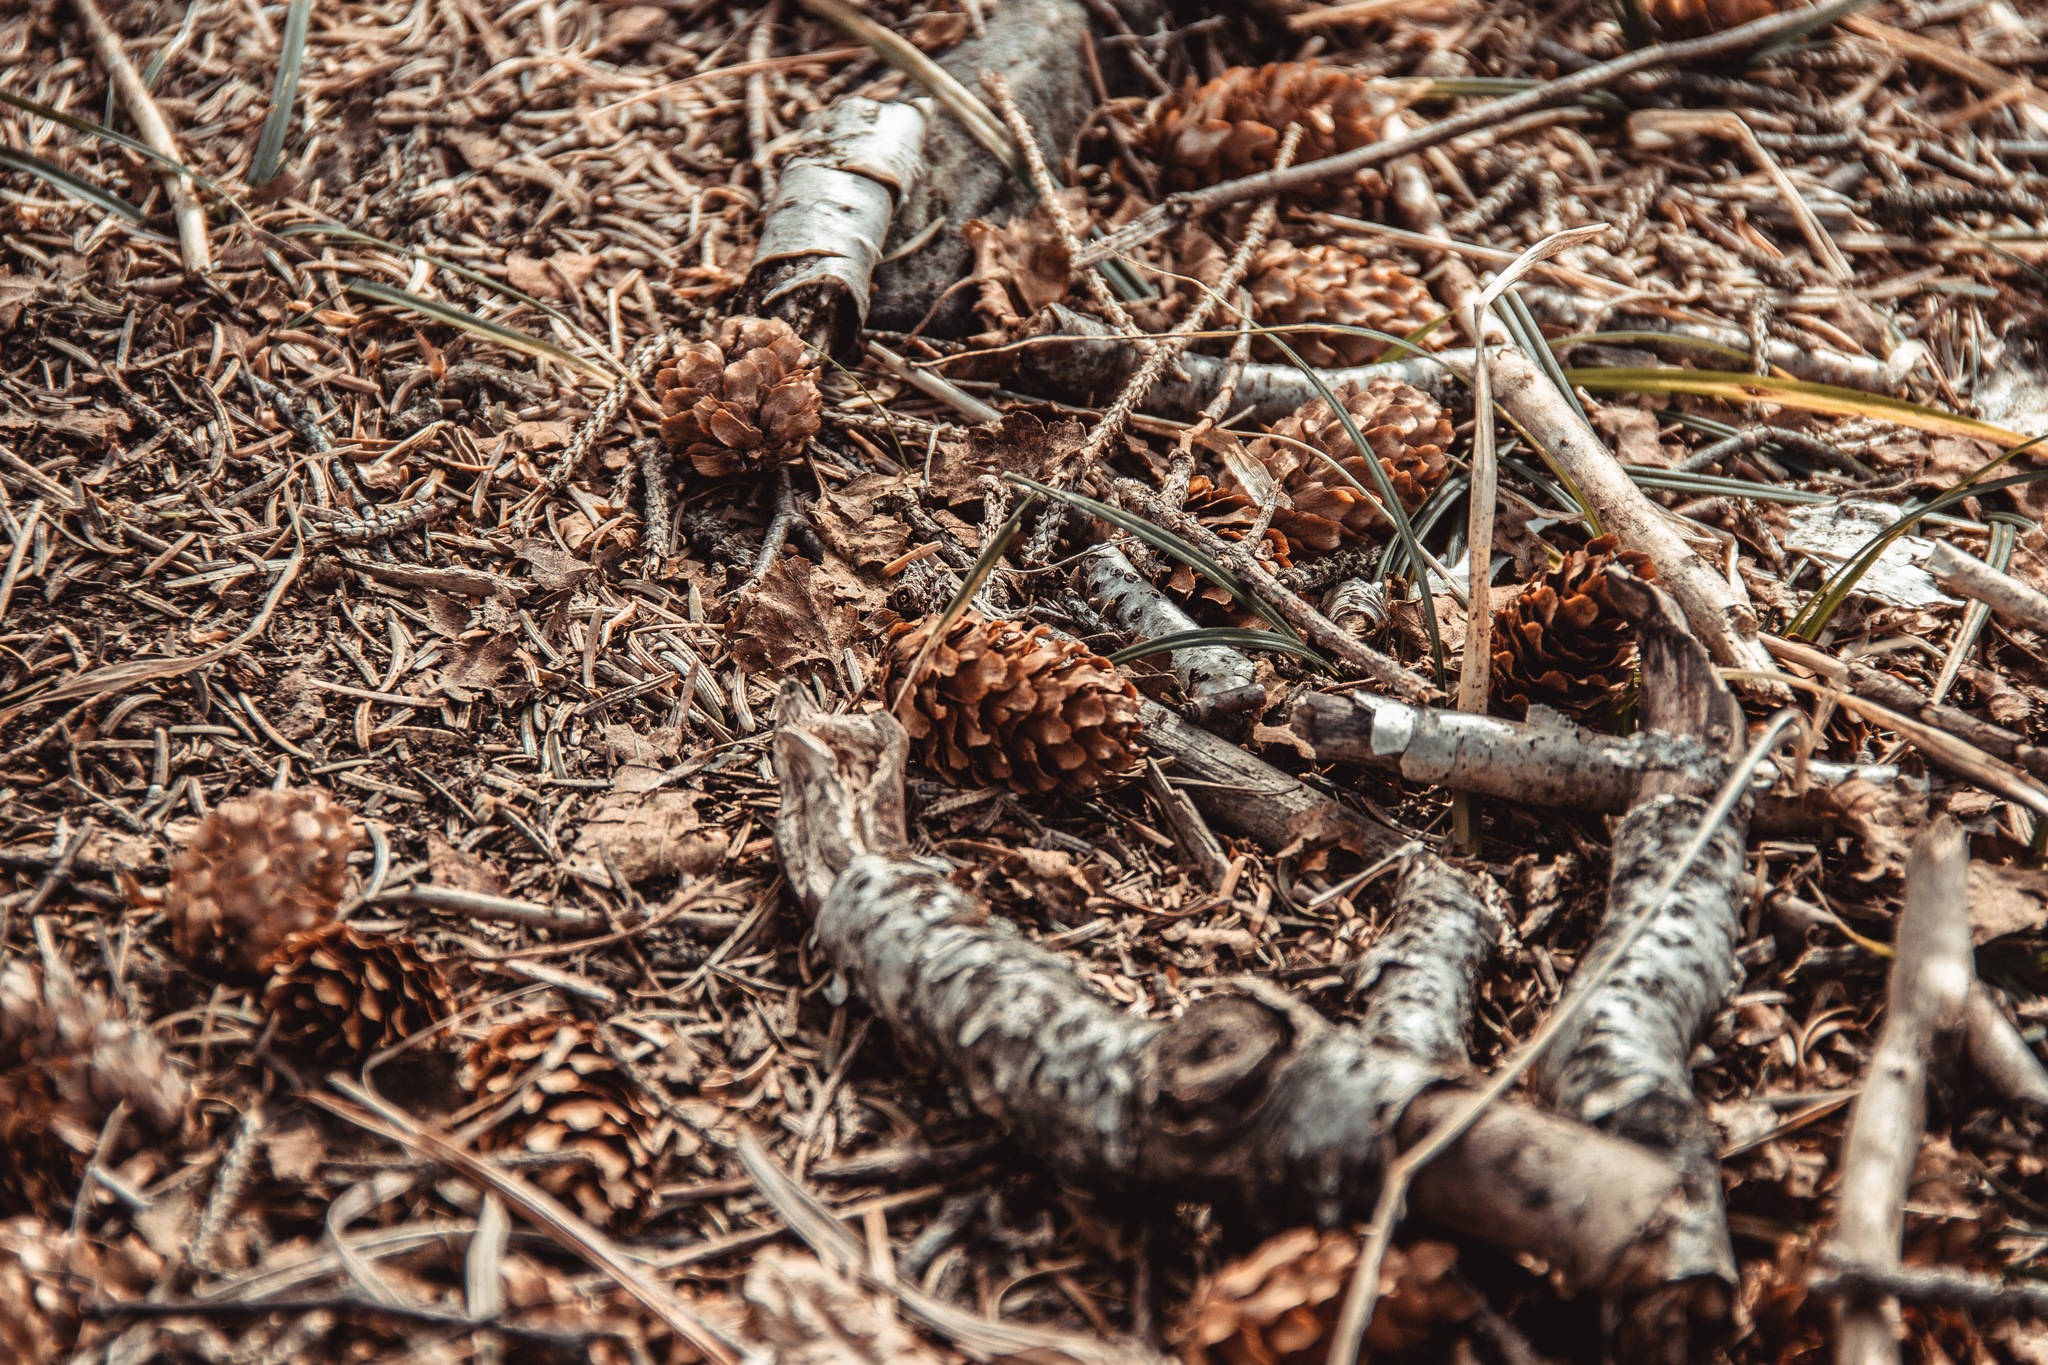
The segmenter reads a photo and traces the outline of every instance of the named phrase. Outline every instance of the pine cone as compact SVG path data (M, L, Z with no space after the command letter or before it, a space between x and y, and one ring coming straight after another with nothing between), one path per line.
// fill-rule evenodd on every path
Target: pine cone
M479 1138L482 1149L543 1154L573 1154L577 1159L536 1166L526 1174L534 1183L559 1198L595 1227L628 1230L648 1212L673 1126L603 1046L597 1026L581 1019L539 1015L503 1024L473 1046L468 1057L474 1091L482 1102L505 1102L518 1095L515 1112Z
M1075 641L1053 638L1044 626L1027 627L970 611L951 627L899 714L924 762L955 781L1005 785L1024 794L1088 791L1130 771L1140 758L1138 692L1110 664ZM928 623L898 625L893 632L884 687L892 690L926 643Z
M1279 423L1227 464L1219 486L1202 484L1190 490L1210 508L1228 509L1220 525L1250 522L1257 500L1248 477L1262 473L1279 484L1282 498L1271 525L1281 536L1280 556L1284 561L1301 548L1324 553L1377 533L1387 524L1381 514L1324 460L1303 445L1335 457L1347 473L1377 498L1378 484L1342 423L1320 398ZM1347 385L1336 391L1366 444L1374 452L1406 510L1415 511L1447 474L1446 449L1453 435L1451 423L1435 400L1417 387L1389 378L1375 378L1363 385Z
M1779 12L1781 7L1776 0L1645 0L1644 11L1666 37L1695 36L1739 26Z
M106 1116L124 1102L136 1123L159 1136L173 1136L181 1128L190 1089L151 1031L128 1020L103 990L83 984L60 958L48 957L40 967L17 959L0 970L0 1202L11 1209L45 1212L72 1199Z
M737 316L726 319L715 341L694 341L656 375L655 390L664 410L661 435L688 455L699 474L721 478L746 469L795 459L820 427L821 396L816 385L816 368L790 326L779 320Z
M222 803L203 822L173 863L165 906L177 955L190 961L220 951L241 968L258 972L287 935L330 921L347 887L346 859L356 842L354 816L322 790L265 791Z
M1605 574L1609 565L1618 563L1639 579L1654 580L1655 569L1645 554L1618 550L1614 536L1603 536L1568 554L1563 563L1534 580L1495 614L1492 695L1494 709L1520 718L1536 702L1583 719L1606 710L1625 685L1636 658L1631 628L1609 600Z
M279 1021L278 1039L301 1055L325 1062L358 1062L453 1013L453 997L439 968L421 958L410 939L365 934L339 921L288 936L272 959L271 976L264 997L264 1010Z
M1273 168L1286 126L1299 122L1304 134L1294 159L1297 164L1356 148L1378 139L1382 116L1367 82L1351 72L1308 62L1233 68L1198 89L1192 84L1153 103L1135 141L1165 172L1163 180L1168 189L1189 191Z
M1254 262L1250 290L1259 320L1270 325L1332 323L1371 328L1395 336L1406 336L1441 313L1424 285L1395 266L1372 262L1341 248L1320 244L1302 248L1281 240L1268 246ZM1285 341L1309 364L1320 368L1367 364L1387 349L1388 343L1371 337L1335 332L1288 333ZM1254 351L1262 360L1279 361L1285 356L1271 340L1262 337L1254 341ZM1430 341L1440 344L1439 333L1431 333Z
M1217 1362L1232 1365L1309 1365L1328 1356L1328 1343L1357 1254L1357 1237L1347 1231L1301 1228L1277 1235L1240 1260L1225 1267L1199 1285L1173 1334L1182 1361L1189 1365ZM1480 1307L1479 1297L1447 1276L1456 1262L1456 1249L1445 1242L1422 1241L1406 1248L1390 1248L1382 1265L1380 1302L1364 1340L1374 1354L1413 1351L1426 1344L1437 1324L1464 1320Z

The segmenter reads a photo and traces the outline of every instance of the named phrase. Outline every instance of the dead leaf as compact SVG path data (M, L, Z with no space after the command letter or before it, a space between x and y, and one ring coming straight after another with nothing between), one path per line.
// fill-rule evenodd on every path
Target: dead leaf
M712 870L723 857L726 839L716 832L701 829L695 807L700 795L671 787L653 790L615 791L600 798L579 829L573 851L599 871L603 871L604 854L608 851L625 877L636 882L659 876L696 875Z
M533 581L546 590L553 591L573 588L595 570L589 563L563 551L549 541L529 538L520 542L513 552L531 567Z
M455 597L430 591L424 595L425 614L430 628L443 637L452 640L457 639L469 629L471 608L469 604Z
M2048 920L2048 870L2027 869L2016 865L1990 864L1972 860L1969 869L1970 918L1973 942L1979 945L2007 935L2041 928Z
M905 36L923 52L932 53L949 47L963 40L970 30L969 20L963 12L927 12L918 17L905 32Z
M513 154L509 146L495 137L478 132L452 132L448 137L469 167L474 170L487 172Z
M668 12L659 6L633 5L608 14L604 21L601 51L641 45L652 41L661 35L668 23Z
M980 481L984 475L999 478L1007 470L1042 479L1064 463L1085 437L1079 420L1065 419L1049 425L1031 414L1012 412L996 430L971 429L964 440L939 440L932 457L931 490L952 505L982 502L987 494Z
M491 895L503 895L506 888L504 880L489 863L460 849L436 832L430 830L428 834L428 864L430 880L436 885Z
M469 641L451 643L447 660L440 671L443 690L457 701L474 701L474 694L494 689L501 683L512 666L518 645L517 639L507 633Z
M902 1362L906 1365L937 1365L940 1357L908 1331L894 1312L874 1294L864 1291L808 1254L769 1246L754 1257L743 1288L755 1333L768 1346L767 1356L784 1365L882 1365L886 1362Z
M1612 444L1623 463L1661 468L1668 467L1674 462L1659 438L1659 423L1653 414L1641 408L1618 403L1598 405L1591 414L1594 426Z
M313 686L311 674L306 669L293 669L279 677L272 695L286 708L276 718L276 727L286 738L297 741L314 734L327 719L323 693Z
M263 1130L262 1139L266 1158L273 1174L280 1179L290 1181L310 1181L326 1157L325 1146L318 1126L307 1115L286 1112L276 1116L274 1121Z
M854 604L865 598L867 590L843 568L834 573L800 556L786 554L772 566L759 585L740 597L729 629L734 657L749 671L782 674L804 662L833 662L844 647L852 643L859 633L859 619Z
M589 746L612 762L642 768L649 768L675 759L677 751L677 736L672 731L656 736L644 735L624 723L608 723L592 734Z
M902 520L878 510L879 497L861 497L849 487L813 505L809 516L822 541L835 553L856 567L886 565L899 557L910 548L911 534Z
M561 298L578 291L590 280L601 259L592 253L556 252L543 261L515 252L507 256L506 265L509 281L516 288L533 296Z

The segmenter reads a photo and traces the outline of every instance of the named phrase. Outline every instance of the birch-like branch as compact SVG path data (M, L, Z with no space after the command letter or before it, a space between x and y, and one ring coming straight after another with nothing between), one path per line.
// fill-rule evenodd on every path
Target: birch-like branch
M897 208L916 185L924 169L923 146L927 122L926 101L884 103L849 95L834 104L816 143L783 167L776 195L763 214L760 239L741 298L743 309L787 321L804 340L836 355L851 348L867 315L870 284Z
M1928 571L1942 588L1988 606L2002 621L2037 631L2048 631L2048 596L1945 542L1938 542L1926 561Z
M1832 1252L1844 1262L1881 1271L1898 1269L1906 1198L1923 1131L1928 1060L1939 1044L1952 1040L1965 1024L1968 997L1974 975L1968 911L1968 849L1962 829L1943 815L1917 838L1909 863L1905 907L1899 919L1885 1024L1845 1135ZM1840 1304L1835 1358L1840 1365L1889 1365L1900 1360L1894 1300L1851 1299Z
M1092 548L1081 556L1081 581L1090 602L1113 625L1140 640L1161 638L1199 628L1191 617L1136 570L1122 550L1107 543ZM1238 650L1222 646L1201 646L1172 651L1172 668L1188 697L1210 700L1257 686L1252 660Z
M818 943L832 965L905 1045L935 1059L960 1081L973 1103L1072 1179L1218 1201L1269 1219L1307 1216L1330 1222L1371 1207L1387 1152L1415 1140L1464 1099L1437 1066L1370 1044L1259 984L1210 996L1169 1022L1140 1018L1091 992L1066 959L1032 944L950 881L948 865L908 854L900 789L907 741L893 717L804 715L801 689L784 688L774 754L784 790L776 837L788 881L812 915ZM1415 1182L1416 1209L1495 1246L1540 1257L1567 1282L1614 1292L1660 1281L1672 1262L1669 1246L1688 1206L1672 1168L1646 1150L1528 1108L1496 1105Z
M1387 927L1352 973L1351 990L1368 998L1360 1033L1370 1044L1404 1052L1456 1072L1466 1068L1474 996L1478 975L1492 956L1508 926L1489 879L1477 880L1438 858L1423 855L1410 860L1403 870Z

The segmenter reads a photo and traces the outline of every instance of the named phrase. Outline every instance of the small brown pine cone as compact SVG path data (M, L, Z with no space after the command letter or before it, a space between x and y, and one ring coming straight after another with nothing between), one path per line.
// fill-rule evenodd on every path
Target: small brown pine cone
M316 927L331 919L347 887L347 857L356 845L355 816L320 789L265 791L225 802L209 814L173 863L165 906L178 956L191 960L218 952L242 969L258 972L287 935Z
M1329 1342L1357 1254L1357 1237L1347 1231L1301 1228L1280 1234L1202 1281L1169 1336L1185 1365L1240 1365L1310 1365L1329 1356ZM1427 1344L1438 1325L1468 1319L1481 1305L1478 1297L1448 1275L1456 1263L1457 1250L1447 1242L1423 1241L1406 1248L1390 1248L1381 1271L1381 1296L1364 1341L1374 1354L1413 1351Z
M1775 0L1645 0L1644 11L1666 37L1695 36L1739 26L1777 13L1783 7Z
M656 374L655 391L663 407L662 436L688 456L699 473L712 478L795 459L820 428L822 400L816 384L816 366L791 328L780 320L738 316L726 319L715 341L694 341Z
M1284 538L1286 554L1331 551L1381 532L1387 524L1374 505L1314 451L1334 457L1351 477L1377 498L1380 486L1344 426L1326 401L1319 399L1272 426L1270 435L1252 441L1243 454L1255 463L1242 471L1227 466L1207 506L1231 509L1218 523L1250 522L1258 500L1242 475L1260 469L1280 486L1281 499L1271 526ZM1423 390L1392 378L1375 378L1363 385L1347 385L1335 391L1368 447L1374 452L1406 511L1415 511L1447 474L1446 451L1454 431L1441 406Z
M1189 85L1154 102L1135 140L1144 152L1163 167L1166 188L1189 191L1273 168L1287 125L1300 122L1304 136L1294 158L1297 164L1347 151L1377 140L1382 118L1368 83L1353 73L1311 61L1233 68L1201 87Z
M1408 335L1442 313L1422 283L1391 264L1372 262L1340 247L1319 244L1302 248L1281 240L1268 246L1254 263L1249 286L1259 321L1271 325L1330 323L1370 328L1397 337ZM1330 367L1363 365L1378 357L1390 344L1374 337L1334 332L1288 333L1286 341L1310 366ZM1258 338L1253 349L1260 359L1279 362L1285 356L1270 339ZM1423 344L1441 344L1438 330Z
M359 1062L453 1013L453 997L439 968L421 958L410 939L364 934L339 921L288 936L272 958L270 979L263 998L266 1012L278 1020L278 1041L301 1055L325 1062Z
M1638 578L1653 581L1656 571L1646 555L1618 549L1614 536L1603 536L1568 554L1563 563L1541 575L1495 613L1492 697L1494 710L1521 718L1535 702L1582 719L1607 711L1626 684L1636 659L1631 628L1609 599L1605 570L1616 563Z
M516 1100L514 1112L479 1138L481 1149L575 1158L533 1167L526 1176L596 1227L627 1231L649 1212L673 1125L606 1049L594 1024L578 1019L540 1014L499 1026L471 1048L468 1059L472 1088L479 1100L498 1103Z
M1079 642L1052 637L1044 626L1027 627L970 611L951 627L898 714L924 762L956 782L1005 785L1021 794L1088 791L1129 772L1141 758L1139 697L1132 684ZM925 646L929 622L896 626L886 663L885 690L892 690Z

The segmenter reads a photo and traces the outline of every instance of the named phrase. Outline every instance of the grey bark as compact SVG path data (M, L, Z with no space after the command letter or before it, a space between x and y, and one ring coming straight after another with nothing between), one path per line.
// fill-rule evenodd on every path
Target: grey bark
M1938 1046L1953 1042L1964 1026L1974 973L1968 913L1968 850L1961 827L1943 815L1919 835L1908 863L1906 905L1899 920L1885 1022L1860 1095L1852 1109L1843 1149L1832 1253L1850 1264L1892 1271L1899 1267L1904 1206L1924 1127L1927 1062ZM1835 1359L1843 1365L1887 1365L1900 1359L1894 1300L1856 1299L1839 1304Z
M1408 1054L1454 1072L1466 1069L1476 980L1506 931L1508 924L1487 883L1479 882L1436 857L1418 857L1406 864L1396 889L1392 914L1386 929L1352 973L1351 990L1368 998L1359 1033L1368 1043Z
M783 167L776 195L763 215L760 239L741 298L742 310L783 319L808 342L837 355L850 351L866 318L871 280L898 206L921 182L930 102L882 103L850 95L834 104L814 143Z
M949 865L906 853L901 786L906 737L891 716L810 716L799 687L784 690L774 752L784 791L776 838L790 886L815 917L816 938L833 966L906 1045L932 1056L959 1080L974 1103L1072 1179L1240 1206L1266 1220L1307 1216L1328 1224L1371 1208L1387 1150L1418 1139L1458 1096L1441 1068L1369 1043L1256 983L1201 1000L1171 1022L1138 1018L1087 990L1066 960L1031 943L949 880ZM1678 1175L1651 1152L1523 1107L1496 1106L1415 1184L1415 1209L1501 1248L1542 1258L1567 1283L1615 1292L1659 1282L1668 1272L1674 1231L1689 1209Z
M972 271L972 251L958 229L976 217L1001 222L1033 201L1031 187L1011 182L1003 166L953 118L937 113L931 121L924 144L926 175L901 206L889 239L890 249L909 242L942 218L946 225L918 249L880 266L875 275L874 324L894 331L918 326L946 292ZM971 90L980 90L980 75L988 70L1007 77L1021 111L1043 147L1057 156L1066 150L1093 103L1079 46L1089 23L1086 8L1074 0L1006 0L988 13L985 37L967 39L938 58L938 64ZM969 294L964 290L953 295L931 325L940 335L958 331L969 316Z
M1197 622L1133 567L1121 549L1113 545L1098 545L1081 556L1081 580L1090 601L1110 623L1141 641L1197 629ZM1203 646L1172 651L1172 669L1189 698L1211 699L1257 686L1251 659L1236 649L1218 646Z
M1980 983L1973 985L1966 1009L1968 1061L1978 1080L2005 1099L2037 1116L2048 1115L2048 1072L2008 1018L1987 986Z
M1718 763L1693 772L1652 767L1637 777L1636 805L1615 830L1606 916L1584 956L1604 961L1608 943L1647 910L1654 916L1626 955L1590 990L1578 1017L1532 1072L1531 1088L1565 1115L1674 1155L1698 1211L1672 1286L1631 1306L1625 1336L1647 1358L1670 1358L1687 1333L1672 1331L1666 1317L1717 1320L1728 1306L1719 1287L1735 1283L1735 1265L1721 1198L1716 1140L1693 1091L1688 1061L1706 1022L1723 1006L1740 975L1735 953L1740 931L1747 811L1739 806L1661 907L1648 902L1667 870L1697 835L1712 803L1697 793L1715 787ZM1642 719L1645 729L1696 740L1713 756L1731 758L1743 733L1742 712L1671 600L1655 587L1614 569L1609 580L1614 602L1635 625L1642 668ZM1567 989L1568 998L1582 991L1577 979Z
M1947 590L1984 604L2005 622L2037 631L2048 631L2048 595L1945 542L1937 543L1925 565L1938 584Z

